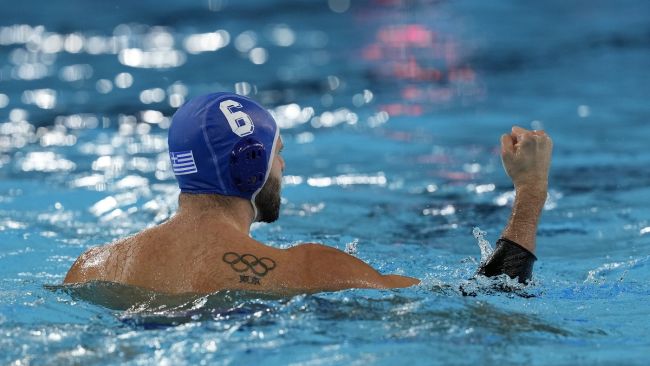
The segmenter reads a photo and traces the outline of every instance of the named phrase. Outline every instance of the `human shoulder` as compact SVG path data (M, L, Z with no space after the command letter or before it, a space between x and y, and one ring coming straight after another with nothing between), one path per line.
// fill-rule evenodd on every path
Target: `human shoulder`
M112 242L94 246L87 249L75 260L65 277L64 283L80 283L95 280L107 280L107 269L112 263L116 262L116 257L122 253L122 257L130 253L140 240L137 234L129 237L122 238Z
M300 243L286 249L289 256L296 259L308 261L313 258L316 257L332 255L340 255L342 254L347 256L348 254L341 250L337 248L322 244L309 242L307 243Z
M89 248L86 250L77 258L68 271L64 280L64 283L78 283L90 281L98 278L110 254L110 251L107 244Z

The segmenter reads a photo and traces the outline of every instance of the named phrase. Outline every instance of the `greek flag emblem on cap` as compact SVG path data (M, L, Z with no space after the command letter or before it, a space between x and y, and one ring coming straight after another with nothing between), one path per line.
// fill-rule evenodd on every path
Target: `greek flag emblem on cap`
M191 150L188 151L170 152L170 157L172 165L172 169L175 175L183 175L190 174L198 172L197 167L194 160L193 154Z

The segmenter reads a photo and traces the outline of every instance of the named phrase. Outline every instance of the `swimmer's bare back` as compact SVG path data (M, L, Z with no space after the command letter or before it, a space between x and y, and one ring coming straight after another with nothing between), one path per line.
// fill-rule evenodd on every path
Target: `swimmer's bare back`
M112 244L91 249L79 257L66 276L64 283L79 283L93 281L107 281L131 285L166 293L211 293L222 290L246 290L280 294L309 293L356 288L395 288L412 286L420 282L415 278L394 275L382 275L360 260L337 249L317 244L304 244L285 249L274 248L262 244L241 233L235 228L217 222L206 216L198 219L185 217L180 214L163 224ZM205 229L219 225L219 229L209 232Z
M178 212L167 222L115 243L88 250L77 259L65 278L64 283L82 283L92 281L107 281L136 286L164 293L211 293L222 290L243 290L282 294L309 293L357 288L398 288L416 285L421 281L407 276L381 274L362 261L337 249L317 244L304 244L285 249L270 247L252 239L248 233L254 217L250 202L242 199L230 199L181 194ZM506 172L513 182L516 194L510 218L491 258L477 272L486 276L507 275L524 283L532 277L537 226L547 194L548 176L553 141L542 131L530 131L514 126L511 133L501 136L501 157ZM270 174L280 178L285 162L276 150Z

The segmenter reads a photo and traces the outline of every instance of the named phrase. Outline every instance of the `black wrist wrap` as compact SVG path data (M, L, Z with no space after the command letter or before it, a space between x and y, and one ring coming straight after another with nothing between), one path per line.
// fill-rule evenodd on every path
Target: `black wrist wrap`
M505 273L511 278L518 278L518 283L525 283L532 278L533 263L538 259L531 252L520 245L506 238L502 238L497 241L495 250L487 262L479 268L478 273L488 277L497 276Z

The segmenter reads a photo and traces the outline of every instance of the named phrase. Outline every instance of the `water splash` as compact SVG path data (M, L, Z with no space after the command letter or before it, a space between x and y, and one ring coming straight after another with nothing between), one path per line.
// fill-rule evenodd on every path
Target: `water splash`
M465 296L493 295L518 296L523 298L527 298L539 296L541 290L532 282L525 284L519 283L516 278L511 278L505 274L492 277L487 277L478 275L471 279L461 281L459 287L460 292Z
M483 231L478 227L474 227L472 233L475 238L476 239L481 252L481 257L480 261L481 265L485 263L491 255L493 251L493 249L491 245L484 237L487 233Z
M614 262L602 264L602 265L595 269L588 271L587 276L583 283L604 283L609 275L615 275L620 272L622 272L618 277L618 281L623 281L629 270L642 266L650 260L650 256L643 258L637 258L626 261Z
M358 244L359 240L358 239L354 239L352 242L346 243L345 252L351 255L355 255L358 254Z

